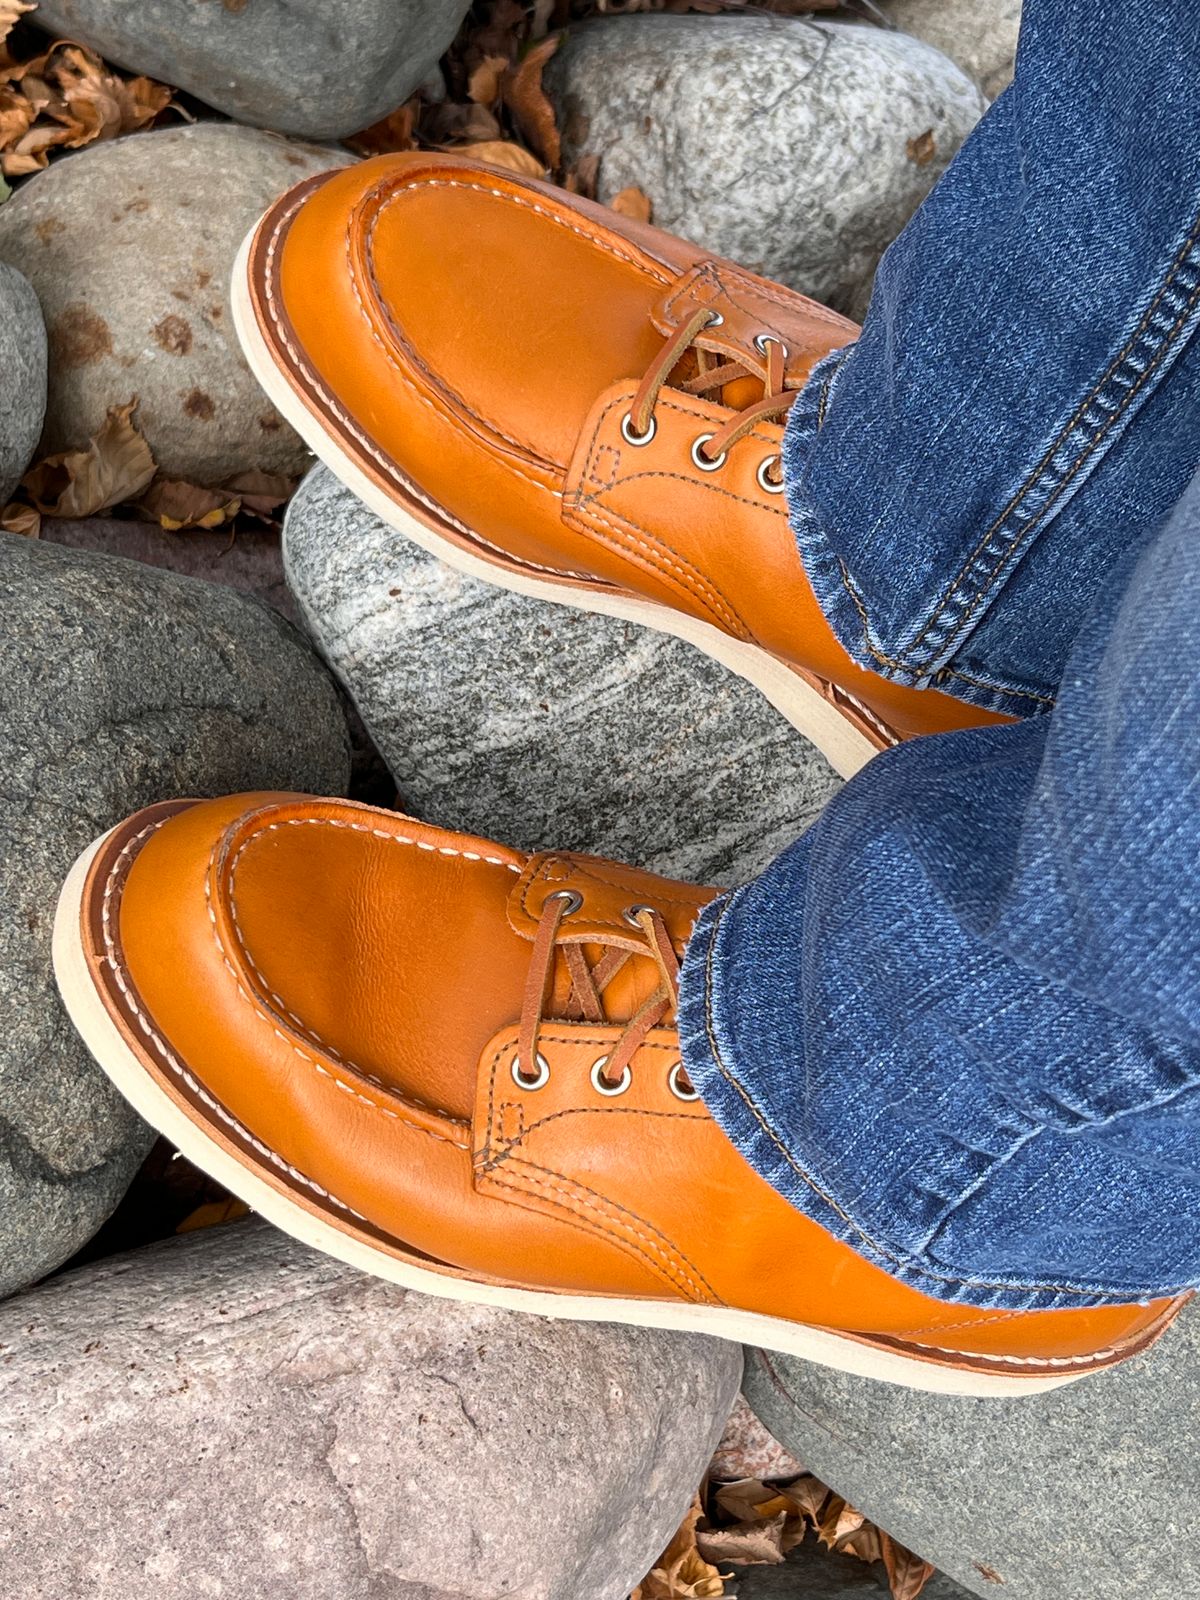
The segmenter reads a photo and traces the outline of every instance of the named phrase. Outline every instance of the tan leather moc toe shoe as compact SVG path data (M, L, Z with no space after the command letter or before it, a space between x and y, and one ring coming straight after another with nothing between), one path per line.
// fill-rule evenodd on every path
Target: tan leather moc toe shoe
M1180 1302L1076 1311L993 1313L939 1302L894 1281L795 1210L750 1168L703 1107L681 1066L673 1021L679 957L707 891L574 853L530 855L350 803L281 794L154 806L115 829L83 854L64 888L55 929L55 968L68 1011L99 1062L136 1109L196 1163L294 1236L366 1270L431 1293L545 1314L703 1331L922 1389L984 1395L1033 1393L1111 1365L1148 1346L1174 1316Z
M379 158L301 185L276 203L247 242L234 274L233 312L248 360L272 400L331 469L387 521L456 567L519 592L629 619L687 639L752 682L847 775L888 744L912 735L1002 719L932 690L916 691L857 668L837 642L813 596L789 529L779 454L787 410L817 359L856 337L856 327L828 309L669 235L543 184L454 157L421 154Z

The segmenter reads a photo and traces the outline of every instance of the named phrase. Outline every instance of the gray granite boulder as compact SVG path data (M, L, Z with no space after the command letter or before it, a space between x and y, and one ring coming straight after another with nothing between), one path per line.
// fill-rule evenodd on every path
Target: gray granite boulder
M496 1600L624 1600L670 1537L698 1483L737 1386L742 1361L737 1347L696 1336L546 1320L429 1298L356 1272L252 1221L169 1242L75 1272L0 1306L0 1591L10 1600L193 1600Z
M1200 1310L1190 1306L1156 1348L1122 1368L1040 1397L1003 1401L920 1395L761 1352L747 1352L746 1393L772 1432L815 1473L890 1533L984 1600L1184 1600L1200 1588Z
M398 784L402 806L430 821L528 848L555 847L588 850L696 881L721 883L748 878L798 835L838 784L829 766L752 688L685 644L629 624L508 593L459 574L383 524L322 467L307 477L289 508L284 537L285 570L310 632L349 692Z
M47 385L46 332L37 297L27 280L12 266L0 265L0 510L5 505L32 458L41 432L46 406Z
M366 127L403 102L435 68L469 7L469 0L212 0L137 0L40 0L36 20L44 27L91 45L108 59L184 89L243 123L313 138L338 137Z
M0 261L18 264L38 292L50 340L50 387L43 446L52 451L81 446L102 424L109 408L138 397L137 422L165 476L215 486L250 468L275 473L299 472L310 458L300 441L267 401L242 358L228 310L228 287L235 254L246 232L275 197L296 181L352 159L345 153L227 124L207 123L135 134L85 148L28 180L0 210Z
M988 99L994 99L1012 79L1021 15L1021 0L875 0L883 16L900 30L928 42L955 62L976 82Z
M574 30L547 68L546 84L561 110L567 160L588 152L600 157L599 194L605 200L632 184L651 197L655 223L839 309L859 311L879 257L923 199L986 107L979 89L944 55L918 40L878 28L792 17L637 15L597 21Z
M0 810L0 1154L0 1294L33 1282L67 1259L111 1213L149 1145L150 1136L95 1065L60 1007L51 972L50 936L57 891L75 855L99 833L142 805L171 796L276 786L343 793L348 773L346 733L334 686L299 635L265 607L232 592L125 561L0 534L0 766L4 779Z

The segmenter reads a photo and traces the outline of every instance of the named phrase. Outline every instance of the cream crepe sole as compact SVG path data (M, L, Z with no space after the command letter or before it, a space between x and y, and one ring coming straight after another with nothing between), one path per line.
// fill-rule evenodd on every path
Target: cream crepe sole
M113 1021L90 976L81 935L82 899L91 862L110 836L106 833L83 853L72 868L58 899L53 936L53 962L59 990L72 1022L100 1066L132 1107L191 1161L287 1234L357 1269L423 1293L553 1318L643 1326L705 1334L801 1358L840 1371L926 1392L979 1397L1008 1397L1041 1393L1087 1376L1080 1372L1010 1376L960 1369L880 1349L826 1330L734 1308L677 1302L593 1297L517 1288L469 1279L399 1259L307 1211L262 1178L254 1167L230 1155L160 1087Z
M812 742L841 776L849 778L880 751L798 674L761 648L732 638L710 624L638 597L569 587L517 574L444 539L391 498L355 463L287 380L259 328L250 295L248 264L254 229L240 248L230 285L233 320L249 368L272 403L315 454L375 515L430 553L474 578L539 600L614 617L682 639L753 685L801 734Z

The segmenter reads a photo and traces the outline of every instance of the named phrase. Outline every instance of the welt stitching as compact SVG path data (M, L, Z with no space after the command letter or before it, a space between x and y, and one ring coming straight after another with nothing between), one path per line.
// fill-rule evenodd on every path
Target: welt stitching
M1146 332L1200 237L1199 216L1164 277L1162 284L1127 341L1057 435L1029 477L982 536L953 583L909 647L910 659L950 605L956 593L970 580L972 572L992 538L1026 497L1045 480L1056 453L1093 403L1098 399ZM1028 541L1084 462L1091 456L1113 424L1120 419L1175 341L1200 296L1200 284L1190 292L1179 318L1160 340L1147 363L1115 410L1091 440L1087 442L1048 503L1019 535L1015 535L1001 552L999 562L988 576L989 587L1003 561ZM952 625L951 639L962 623Z
M593 1240L598 1233L614 1246L647 1268L678 1296L682 1286L665 1267L641 1250L635 1242L593 1218L585 1217L571 1208L565 1200L535 1193L532 1180L520 1174L505 1175L495 1173L490 1175L489 1181L498 1187L507 1189L524 1201L527 1209L542 1215L541 1208L551 1207L560 1214L553 1219L560 1224L573 1228Z
M111 903L117 878L122 873L127 859L148 835L157 831L171 818L167 817L144 828L127 843L117 857L107 879L103 896L101 921L107 961L124 1002L141 1031L161 1061L185 1086L241 1139L280 1170L341 1210L366 1223L366 1218L287 1162L276 1152L259 1140L210 1095L176 1057L143 1012L125 978L121 962L117 955L115 935L112 930Z
M511 559L506 552L460 521L411 482L400 472L396 463L372 442L326 386L290 337L276 298L274 276L277 269L278 249L285 227L289 225L302 201L298 198L292 205L284 209L277 218L268 243L264 264L266 311L278 339L314 394L365 454L376 464L386 477L437 517L477 544L506 559ZM587 578L585 573L562 571L521 557L523 565L557 576ZM446 418L410 382L413 398L432 411L442 423Z
M720 1074L739 1095L761 1128L793 1171L868 1247L903 1271L955 1286L1012 1291L1012 1285L942 1273L909 1257L900 1256L878 1242L860 1226L814 1178L802 1168L740 1080L726 1064L714 1028L712 1008L713 965L717 934L735 896L730 896L721 908L709 933L705 961L705 999L704 1012L706 1039L714 1062ZM1072 1285L1040 1284L1033 1286L1034 1292L1075 1293Z
M637 1212L610 1199L592 1187L555 1170L514 1155L509 1164L526 1170L517 1177L563 1194L588 1210L594 1211L620 1228L626 1228L654 1254L662 1258L678 1281L699 1298L705 1292L714 1300L720 1300L702 1273L683 1254L665 1234Z

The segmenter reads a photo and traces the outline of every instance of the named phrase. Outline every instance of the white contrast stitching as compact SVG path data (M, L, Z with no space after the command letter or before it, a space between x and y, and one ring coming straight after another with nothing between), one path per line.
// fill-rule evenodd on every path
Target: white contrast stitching
M450 524L466 537L502 557L519 560L520 564L553 575L589 581L588 574L541 565L525 557L515 558L457 519L444 507L427 495L400 471L397 465L373 443L338 401L290 338L274 293L273 275L275 260L284 229L302 203L302 197L280 213L268 243L265 260L266 309L277 336L294 363L324 404L386 475L399 483L403 489L439 519ZM440 415L427 399L414 390L415 397Z
M145 1016L125 981L117 954L111 919L111 902L116 880L128 855L151 833L162 827L169 818L164 818L143 829L129 841L117 857L107 880L102 903L102 927L108 964L125 1003L138 1026L156 1050L160 1058L187 1088L249 1145L279 1169L341 1210L370 1226L368 1219L286 1161L278 1154L260 1141L207 1092L180 1062Z
M273 988L250 952L237 909L235 882L237 868L245 851L264 833L291 826L314 825L348 829L399 843L415 844L418 849L504 867L520 875L521 868L500 858L428 843L364 825L319 818L294 818L261 826L246 838L236 852L229 866L229 897L232 922L237 936L238 952L262 985L265 992L291 1022L307 1037L344 1066L389 1094L442 1116L444 1111L414 1094L399 1092L376 1075L348 1059L315 1029L296 1014ZM217 928L206 876L205 895L209 918L226 966L237 981L238 975L227 957ZM334 1077L336 1086L363 1099L356 1090ZM395 1112L366 1098L366 1102L394 1118ZM447 1118L460 1126L467 1126L461 1118ZM465 1150L470 1146L455 1141L447 1141ZM318 1070L330 1076L323 1067L314 1062ZM248 998L239 981L239 993ZM442 1136L420 1129L436 1138Z

